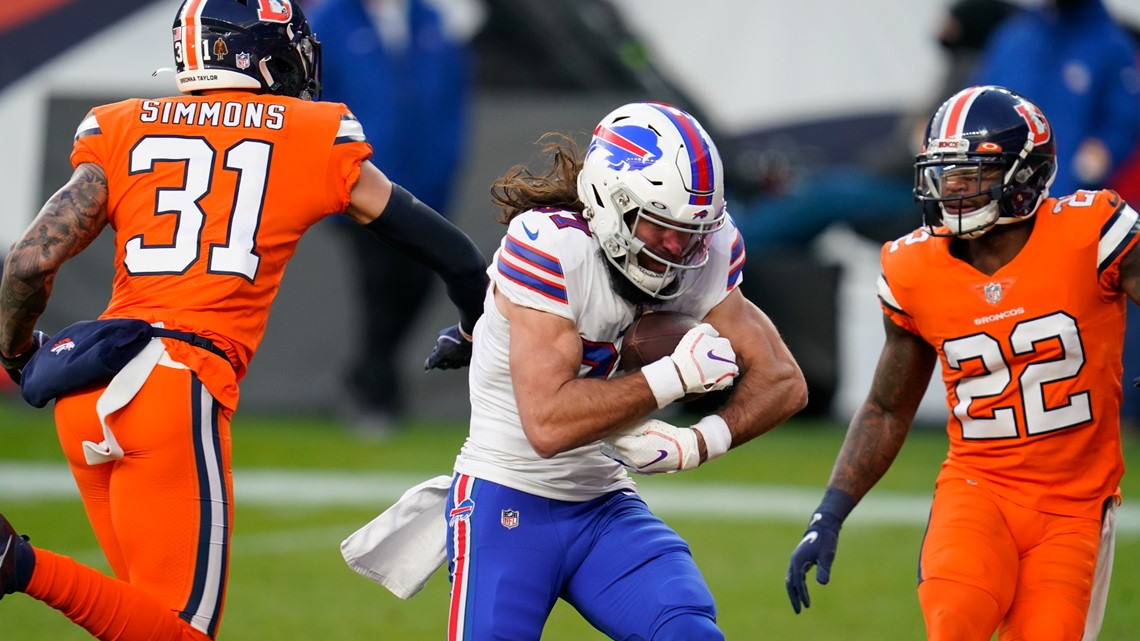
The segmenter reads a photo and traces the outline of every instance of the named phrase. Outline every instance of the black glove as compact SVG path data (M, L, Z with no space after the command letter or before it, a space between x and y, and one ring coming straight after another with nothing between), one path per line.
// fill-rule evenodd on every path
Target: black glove
M436 369L459 369L469 365L472 357L472 342L464 336L457 324L446 328L439 332L433 349L425 361L425 370Z
M819 584L825 585L829 582L831 567L835 557L839 532L841 523L833 514L815 512L804 537L792 553L788 571L786 577L786 588L794 611L800 614L801 606L809 608L811 603L807 588L806 574L813 565L817 567L816 579Z
M7 358L0 356L0 363L13 381L18 385L22 382L22 370L38 349L44 344L50 340L50 336L44 332L39 330L34 330L32 335L33 341L31 347L21 354L11 358Z
M846 493L830 487L826 492L823 501L811 518L804 536L793 552L785 579L787 592L795 613L800 613L801 607L810 607L811 603L807 588L806 575L812 566L816 566L816 579L819 584L826 585L830 579L831 567L836 555L838 537L842 523L855 505L855 501Z

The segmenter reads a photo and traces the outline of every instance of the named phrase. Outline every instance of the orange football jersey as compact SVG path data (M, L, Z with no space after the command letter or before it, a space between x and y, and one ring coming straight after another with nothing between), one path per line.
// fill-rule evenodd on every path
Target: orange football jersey
M77 129L71 161L74 166L87 162L101 165L108 179L108 222L114 233L116 271L111 300L102 317L127 317L162 323L165 327L194 332L215 342L229 354L233 368L216 356L181 342L165 339L170 356L194 369L217 400L233 410L238 400L238 383L260 341L287 263L304 231L327 215L343 212L363 161L372 155L361 127L344 105L240 92L224 92L209 95L130 100L94 108Z
M1026 245L1013 260L990 277L949 254L950 238L930 236L923 228L883 246L879 296L885 313L898 325L920 336L938 351L950 414L947 428L951 447L938 479L960 478L983 484L1020 505L1044 512L1100 519L1103 500L1116 492L1123 470L1119 424L1126 297L1119 286L1119 259L1137 240L1137 213L1112 191L1083 191L1058 199L1047 199L1036 212L1035 226Z

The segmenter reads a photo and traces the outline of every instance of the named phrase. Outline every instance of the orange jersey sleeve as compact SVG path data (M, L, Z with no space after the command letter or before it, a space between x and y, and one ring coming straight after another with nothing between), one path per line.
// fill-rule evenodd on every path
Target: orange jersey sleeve
M951 445L939 479L962 478L987 485L1021 505L1046 512L1100 518L1101 501L1114 493L1123 472L1119 420L1126 296L1119 288L1119 258L1137 242L1137 213L1112 191L1081 191L1063 198L1046 200L1038 210L1029 242L1011 262L990 277L949 254L950 238L931 236L922 229L883 246L880 300L885 313L901 327L922 337L939 355L950 415L947 428Z
M233 368L216 356L177 341L166 340L171 356L195 370L217 400L232 408L237 405L237 385L260 342L287 263L304 231L324 217L345 210L362 162L372 155L361 127L344 105L229 91L210 95L131 100L94 108L77 129L71 164L96 163L106 172L109 192L108 217L114 236L116 269L111 298L103 317L132 317L199 334L212 340L229 353Z

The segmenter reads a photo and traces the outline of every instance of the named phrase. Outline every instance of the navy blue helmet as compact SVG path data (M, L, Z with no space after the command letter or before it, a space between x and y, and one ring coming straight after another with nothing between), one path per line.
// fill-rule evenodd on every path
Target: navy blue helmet
M995 225L1016 222L1032 216L1045 198L1056 174L1056 149L1053 131L1040 109L1023 97L1008 89L996 86L976 86L958 92L936 110L927 127L922 151L916 158L914 196L923 206L923 222L933 235L977 238Z
M173 27L173 42L176 66L176 81L181 92L189 94L207 89L236 88L259 90L266 93L314 100L319 98L320 47L300 7L291 0L184 0L177 14Z

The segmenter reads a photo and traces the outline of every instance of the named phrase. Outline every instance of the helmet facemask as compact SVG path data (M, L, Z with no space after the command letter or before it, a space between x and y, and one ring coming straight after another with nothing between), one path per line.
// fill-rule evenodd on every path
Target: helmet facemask
M659 300L670 300L683 294L692 284L692 279L683 278L683 273L701 270L708 261L712 234L725 225L724 215L708 222L691 225L671 221L650 211L629 190L617 189L612 195L614 212L626 208L613 239L623 250L616 252L604 251L605 257L640 290ZM671 250L667 245L666 236L670 236L677 250Z
M924 222L929 233L936 236L952 236L970 239L979 237L1000 221L1002 197L1008 185L1004 161L1001 157L975 158L955 160L924 160L917 163L915 192L924 209ZM945 231L939 228L939 222Z
M295 97L305 100L319 100L321 88L319 78L321 65L320 44L312 34L295 33L292 25L287 25L287 33L291 38L292 55L269 57L263 58L259 63L259 70L268 93Z

